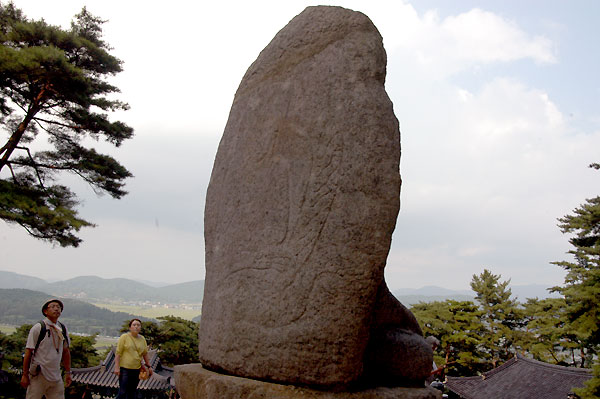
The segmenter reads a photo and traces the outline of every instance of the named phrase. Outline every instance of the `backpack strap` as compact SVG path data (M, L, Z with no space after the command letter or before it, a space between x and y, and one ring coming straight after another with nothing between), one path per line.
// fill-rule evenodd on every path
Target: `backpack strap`
M47 328L45 323L42 319L38 322L41 326L40 333L39 333L35 346L34 352L37 350L41 342L44 338L47 332ZM59 321L58 322L59 326L60 325L65 342L67 342L67 346L69 346L69 340L67 334L67 330L65 325Z
M44 338L46 334L47 330L45 323L42 319L38 322L41 326L41 328L35 345L34 352L37 351L38 348L41 342Z
M68 347L69 345L69 339L67 334L67 330L66 327L62 322L58 321L58 323L61 327L62 332L64 339L67 344Z

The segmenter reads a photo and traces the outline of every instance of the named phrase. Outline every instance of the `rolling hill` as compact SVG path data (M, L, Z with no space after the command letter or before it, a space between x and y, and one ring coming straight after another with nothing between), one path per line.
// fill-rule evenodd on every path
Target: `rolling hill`
M121 278L106 279L95 276L83 276L52 283L48 283L38 278L0 270L0 288L19 288L32 289L56 296L74 298L93 303L139 303L143 302L177 304L198 304L203 301L204 280L199 280L157 287L133 280ZM406 306L422 302L443 301L447 299L452 299L461 301L474 300L475 292L468 290L453 290L437 286L426 286L417 289L413 288L394 289L393 294ZM520 302L525 302L527 298L537 297L541 299L551 297L557 297L559 294L550 294L545 286L537 284L530 285L515 285L510 287L513 294Z
M120 278L106 279L95 276L81 276L66 280L50 283L38 278L0 270L0 288L15 288L32 289L56 296L74 298L89 302L103 303L112 302L134 302L169 303L173 304L186 303L200 304L203 298L204 280L199 280L159 287L155 287L129 279Z
M5 271L0 271L0 289L18 288L35 289L47 284L45 280L35 277L23 275L17 273Z
M76 299L62 298L65 308L60 320L68 327L70 332L89 334L98 333L102 335L117 336L122 325L126 321L137 316L122 312L113 312ZM44 302L54 296L42 292L24 289L0 289L0 323L13 325L32 324L43 318L41 308Z

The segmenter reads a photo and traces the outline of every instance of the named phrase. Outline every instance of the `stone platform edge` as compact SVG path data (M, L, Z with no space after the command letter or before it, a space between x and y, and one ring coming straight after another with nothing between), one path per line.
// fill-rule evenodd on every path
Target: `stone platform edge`
M175 382L177 390L182 399L293 399L300 398L323 399L441 399L441 392L430 387L422 388L392 388L380 387L357 392L327 392L287 385L266 382L216 373L203 368L201 364L188 364L175 366Z

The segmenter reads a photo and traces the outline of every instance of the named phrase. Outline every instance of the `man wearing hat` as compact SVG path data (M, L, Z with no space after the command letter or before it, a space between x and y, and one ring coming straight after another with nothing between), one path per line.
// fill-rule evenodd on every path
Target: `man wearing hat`
M57 299L52 299L43 304L42 311L45 317L40 323L36 323L30 330L27 340L23 364L23 374L20 385L27 388L26 399L40 399L45 395L46 399L64 399L64 387L71 385L71 358L69 348L69 338L65 327L58 320L64 308L63 303ZM63 384L60 367L61 361L65 370L65 383ZM44 329L45 331L41 341L38 341L40 334ZM45 328L40 324L44 322Z

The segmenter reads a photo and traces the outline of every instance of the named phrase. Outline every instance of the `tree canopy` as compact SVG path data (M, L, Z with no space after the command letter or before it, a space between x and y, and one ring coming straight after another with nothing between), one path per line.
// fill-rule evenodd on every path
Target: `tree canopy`
M587 200L570 214L558 219L561 232L572 235L569 241L573 248L569 252L573 257L574 261L561 261L553 263L565 269L567 273L562 287L554 287L553 290L562 294L566 302L566 312L571 328L576 336L581 340L582 356L585 348L590 356L597 355L600 348L600 216L600 195ZM578 392L582 398L598 397L600 393L600 364L597 359L594 369L594 377L585 389ZM600 164L594 163L589 167L597 170L600 169Z
M437 365L449 364L445 372L453 376L470 376L493 369L504 363L518 353L527 354L537 360L559 365L579 367L590 367L595 348L572 326L569 320L565 298L549 298L545 299L529 298L523 305L511 297L511 291L508 285L510 280L501 281L501 275L496 275L486 269L480 274L472 276L471 286L476 294L476 301L460 301L448 300L441 302L420 303L412 306L411 310L419 321L425 335L432 335L440 340L440 345L434 355L434 359Z
M514 356L514 348L519 340L517 336L522 323L516 301L511 298L512 292L508 287L510 280L500 282L501 275L495 275L485 268L484 272L479 275L472 275L471 287L476 294L476 299L480 304L483 311L482 320L488 332L484 337L487 341L485 347L494 367L496 367L498 361L505 361Z
M440 345L434 353L434 360L438 367L448 365L446 372L451 375L465 375L469 376L489 369L488 358L483 349L482 338L485 334L486 330L481 320L483 312L471 301L463 301L448 300L426 303L420 303L413 306L411 310L422 326L424 336L434 336L440 340Z
M64 246L77 246L82 241L76 234L81 228L94 225L79 217L76 208L79 202L76 195L67 187L56 182L62 172L70 172L80 177L98 193L106 193L117 199L125 195L124 180L133 175L114 158L86 146L92 140L104 140L117 147L133 136L133 129L120 121L110 122L108 112L129 109L128 104L112 98L120 90L107 82L107 78L122 71L122 61L110 54L111 48L102 39L102 24L106 22L88 12L85 7L74 17L69 30L47 24L44 20L34 21L27 18L12 3L0 4L0 128L9 136L0 149L0 218L7 222L21 225L34 237ZM47 138L47 144L39 145L36 152L33 145L41 137Z

